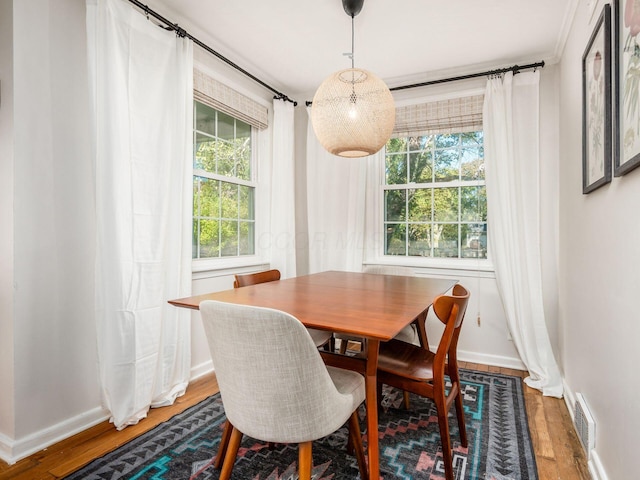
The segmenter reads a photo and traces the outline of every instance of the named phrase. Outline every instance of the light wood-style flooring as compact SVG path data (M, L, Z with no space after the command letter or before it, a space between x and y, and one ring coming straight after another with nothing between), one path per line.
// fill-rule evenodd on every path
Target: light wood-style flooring
M147 418L138 424L117 432L109 422L102 423L20 461L10 466L0 460L0 480L43 480L60 479L80 468L92 460L105 454L170 418L218 391L215 375L211 374L192 382L185 395L179 398L173 406L150 410ZM539 392L524 385L525 398L530 430L534 447L540 480L560 479L565 480L590 480L583 450L573 428L569 413L563 400L544 396ZM493 372L525 377L527 372L462 362L460 366L468 369Z

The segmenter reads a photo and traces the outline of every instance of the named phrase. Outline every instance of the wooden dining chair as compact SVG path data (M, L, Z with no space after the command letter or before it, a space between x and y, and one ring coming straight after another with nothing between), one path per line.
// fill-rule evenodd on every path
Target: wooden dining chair
M235 275L234 288L238 288L258 284L280 280L281 274L279 270L275 269L247 274ZM324 347L329 350L332 350L333 340L333 333L321 330L313 329L308 329L313 340L317 347Z
M279 270L275 269L270 270L247 274L235 274L234 284L234 288L237 288L252 285L268 282L280 280L281 274Z
M369 478L362 441L357 410L365 399L365 378L358 372L326 366L308 331L300 321L288 313L272 309L213 301L203 301L200 305L204 328L209 345L227 421L218 455L223 458L220 480L229 480L243 434L255 439L275 443L299 443L299 480L310 480L312 468L312 442L333 433L348 422L349 428L349 444L355 455L362 479Z
M462 286L458 284L453 287L452 295L441 295L434 300L433 309L436 316L444 325L444 330L435 353L429 350L427 346L418 346L394 339L381 343L378 361L378 380L379 388L385 384L432 399L435 403L437 410L446 480L453 480L452 448L448 420L448 411L453 403L455 406L461 445L467 448L467 439L457 358L457 345L470 293ZM451 385L447 393L445 376L449 377Z

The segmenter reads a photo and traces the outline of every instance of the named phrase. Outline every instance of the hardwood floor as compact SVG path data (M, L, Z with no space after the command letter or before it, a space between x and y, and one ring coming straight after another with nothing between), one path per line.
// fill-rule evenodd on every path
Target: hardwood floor
M118 433L110 423L104 422L18 462L10 467L0 460L0 480L43 480L60 479L91 461L105 454L218 391L217 383L213 374L200 378L192 383L184 396L179 398L173 406L150 410L147 418L137 425L131 426ZM530 430L534 447L540 480L560 479L565 480L589 480L590 476L587 469L586 459L572 425L571 419L563 399L544 397L538 391L523 385ZM526 372L515 370L463 362L460 367L474 370L494 372L517 376L524 378Z

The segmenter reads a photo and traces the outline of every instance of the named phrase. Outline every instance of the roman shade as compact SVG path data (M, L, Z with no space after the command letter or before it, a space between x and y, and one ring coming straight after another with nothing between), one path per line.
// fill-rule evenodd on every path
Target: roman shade
M461 133L482 130L482 117L484 94L476 95L405 106L396 108L396 119L392 137L403 137L425 135L453 133Z
M264 129L268 127L268 108L209 76L195 68L193 72L194 94L194 99L215 109L221 111L245 122L258 129Z

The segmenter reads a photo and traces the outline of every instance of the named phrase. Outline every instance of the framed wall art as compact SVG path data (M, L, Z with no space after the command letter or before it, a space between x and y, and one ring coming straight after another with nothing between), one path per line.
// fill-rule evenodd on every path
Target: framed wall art
M614 0L614 13L613 17L614 27L614 78L615 90L614 101L615 123L614 146L614 175L618 177L627 173L640 165L640 2L629 0Z
M612 105L611 60L611 11L610 4L605 4L590 38L582 59L583 116L582 121L583 165L583 193L587 194L611 181L612 159Z

